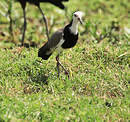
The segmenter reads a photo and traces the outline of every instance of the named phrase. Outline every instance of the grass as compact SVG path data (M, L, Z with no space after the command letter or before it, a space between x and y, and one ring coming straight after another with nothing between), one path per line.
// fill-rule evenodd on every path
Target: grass
M82 2L71 0L70 2L65 4L69 10L68 15L71 16L72 12L76 10L77 8L85 12L84 22L84 26L80 26L79 31L80 31L80 35L78 43L74 48L64 51L60 57L60 59L63 64L70 72L70 79L67 78L61 68L61 75L59 79L57 78L56 63L55 59L56 53L53 54L47 62L37 57L38 48L46 41L44 24L40 22L41 17L39 11L34 6L28 5L27 13L28 19L28 27L25 41L26 43L35 42L37 47L21 48L17 46L20 42L20 29L21 22L22 12L18 3L15 3L13 9L16 13L12 15L15 21L14 27L14 31L16 46L11 41L8 32L8 26L4 24L8 21L2 15L0 19L1 23L0 26L1 30L0 41L0 114L0 122L16 122L14 121L23 122L56 121L85 121L89 122L111 121L128 122L130 119L129 115L130 113L130 106L129 102L130 98L129 94L130 90L129 86L130 82L129 78L130 70L130 59L129 34L124 31L124 27L129 28L128 9L129 5L127 0L122 1L118 0L116 1L98 0L90 1L82 0ZM64 16L64 12L48 4L43 10L47 13L47 17L49 21L49 28L52 28L50 33L53 33L56 29L61 27L68 21ZM54 13L51 13L53 9ZM54 22L56 26L53 26Z

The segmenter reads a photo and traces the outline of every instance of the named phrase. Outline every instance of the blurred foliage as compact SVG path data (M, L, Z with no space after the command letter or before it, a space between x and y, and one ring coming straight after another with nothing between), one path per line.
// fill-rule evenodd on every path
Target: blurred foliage
M128 4L129 0L122 0L124 1L118 0L92 0L94 1L88 0L82 0L82 1L78 6L78 1L71 0L67 3L64 3L67 8L67 15L71 20L72 13L77 10L81 10L85 13L84 20L84 26L82 26L81 30L81 34L84 40L89 37L89 40L94 41L92 42L98 43L107 38L108 42L113 43L111 44L119 43L122 38L123 40L125 33L124 28L130 28L129 19L129 9L130 5ZM0 14L0 24L1 22L0 29L1 27L0 34L0 39L2 42L11 42L9 41L15 42L16 44L20 44L22 26L23 24L23 16L22 9L19 3L15 1L4 0L0 5L4 6L0 8L0 13L4 13L5 14ZM29 4L27 4L27 22L28 26L26 34L25 42L28 43L36 43L36 45L38 45L42 43L40 42L46 41L45 31L45 27L41 16L39 11L36 7ZM42 8L46 15L48 19L49 27L50 31L50 35L57 29L63 27L67 22L68 24L68 20L65 15L65 12L54 6L49 4L50 3L41 3ZM13 39L11 35L15 34ZM11 28L11 24L13 25ZM6 23L8 24L3 24ZM6 36L1 36L4 35Z

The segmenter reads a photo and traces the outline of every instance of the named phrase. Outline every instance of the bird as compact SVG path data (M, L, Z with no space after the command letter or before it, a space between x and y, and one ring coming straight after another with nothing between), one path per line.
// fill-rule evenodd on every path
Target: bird
M53 34L52 35L48 41L38 50L38 57L40 57L44 60L48 60L49 58L53 53L53 52L57 51L57 53L58 53L56 57L57 65L58 76L59 78L60 74L59 66L61 66L65 72L65 73L69 78L69 73L61 63L60 64L59 57L60 55L64 48L65 49L73 48L76 44L78 40L78 35L79 35L78 31L78 27L79 23L83 24L82 17L85 14L81 11L77 11L73 13L73 16L71 22L65 26L65 27L58 30Z
M45 2L46 2L50 3L60 8L61 9L65 9L65 7L62 2L66 2L70 0L17 0L21 5L21 6L23 10L24 19L23 30L22 38L21 43L22 47L24 45L24 41L26 28L27 24L26 19L26 10L25 12L26 5L27 1L28 2L37 6L41 13L42 14L46 29L46 34L49 41L49 34L48 29L47 20L40 6L40 3Z

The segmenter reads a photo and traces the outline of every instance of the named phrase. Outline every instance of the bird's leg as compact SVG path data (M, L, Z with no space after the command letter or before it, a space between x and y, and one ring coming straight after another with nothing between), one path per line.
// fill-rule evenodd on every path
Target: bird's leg
M22 36L21 45L22 47L24 45L24 41L26 28L27 23L26 22L26 15L25 8L23 8L24 21L24 23L23 27L24 27Z
M57 65L58 77L60 76L60 73L59 64L60 66L59 61L59 53L56 57Z
M49 33L47 20L39 4L38 7L43 17L44 23L45 23L46 31L47 38L49 41Z
M65 76L66 74L69 78L69 73L61 63L59 61L59 64L63 69L65 72Z
M9 4L8 11L10 23L9 30L10 34L12 37L11 41L14 41L13 29L13 25L12 14L11 16L12 12L12 1L10 1Z
M56 57L57 64L58 76L58 78L60 74L59 67L60 66L61 66L65 72L66 76L67 74L69 78L69 73L65 68L59 61L59 53Z
M12 19L11 15L9 15L10 21L10 23L9 30L12 37L12 40L10 41L14 41L13 29L12 24Z

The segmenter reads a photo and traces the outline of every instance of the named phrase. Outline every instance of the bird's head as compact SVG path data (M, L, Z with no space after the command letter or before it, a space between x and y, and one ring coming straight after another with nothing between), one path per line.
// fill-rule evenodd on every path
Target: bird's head
M73 20L77 22L81 22L79 23L83 24L82 19L82 15L83 17L84 13L80 11L77 11L73 13Z

